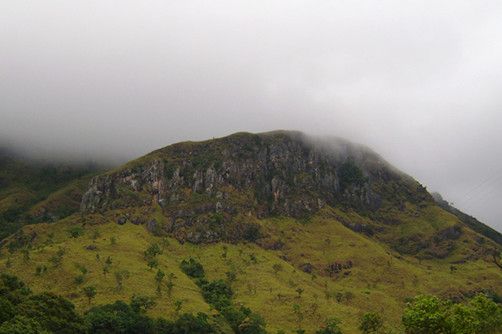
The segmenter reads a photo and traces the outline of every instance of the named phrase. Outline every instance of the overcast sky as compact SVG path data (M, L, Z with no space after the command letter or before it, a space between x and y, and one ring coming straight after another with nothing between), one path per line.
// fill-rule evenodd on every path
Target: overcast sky
M313 134L341 136L370 146L389 161L464 210L502 231L502 4L500 0L443 1L296 1L292 0L272 1L138 1L117 0L45 1L2 0L0 4L0 137L5 141L42 149L71 152L75 154L128 159L180 140L195 140L226 135L238 131L264 131L276 129L297 129Z

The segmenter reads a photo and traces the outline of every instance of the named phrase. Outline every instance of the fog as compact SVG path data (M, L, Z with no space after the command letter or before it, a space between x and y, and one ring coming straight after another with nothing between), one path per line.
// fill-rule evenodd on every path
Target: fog
M317 135L340 136L370 146L392 163L470 214L502 231L502 151L502 3L498 1L272 1L90 1L38 1L4 0L0 2L0 137L3 142L27 148L41 155L58 152L72 156L127 160L177 141L206 139L241 131L257 132L278 129L294 129Z

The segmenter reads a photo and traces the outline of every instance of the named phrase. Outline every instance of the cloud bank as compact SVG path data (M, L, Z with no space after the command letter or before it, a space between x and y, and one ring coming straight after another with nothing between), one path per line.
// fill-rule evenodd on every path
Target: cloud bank
M264 131L276 129L295 129L316 135L333 135L364 143L433 190L437 190L456 205L502 231L502 209L498 201L502 198L502 37L502 3L495 1L222 1L35 1L8 0L0 2L0 137L18 145L44 150L54 150L73 154L128 159L181 140L217 137L238 131Z

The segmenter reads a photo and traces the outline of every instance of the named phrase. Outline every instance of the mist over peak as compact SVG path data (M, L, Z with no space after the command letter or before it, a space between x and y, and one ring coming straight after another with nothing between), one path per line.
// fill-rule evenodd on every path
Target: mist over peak
M74 160L105 160L118 164L175 142L219 137L239 131L260 132L281 128L296 129L319 136L338 136L369 146L399 168L414 176L430 189L438 191L460 208L501 230L502 164L499 152L502 141L501 127L502 49L502 5L497 0L475 3L471 1L406 3L392 0L375 3L371 1L310 3L302 1L270 1L264 4L251 1L207 3L199 0L177 3L154 1L147 6L137 1L91 1L72 4L58 1L51 4L5 1L0 4L0 57L1 61L0 104L0 135L31 155Z

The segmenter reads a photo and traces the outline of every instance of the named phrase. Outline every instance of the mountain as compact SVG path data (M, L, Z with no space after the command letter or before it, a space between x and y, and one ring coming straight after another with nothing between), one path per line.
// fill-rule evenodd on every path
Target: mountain
M453 214L463 223L468 226L475 231L491 239L500 245L502 245L502 233L499 232L484 224L475 218L461 211L454 207L449 203L438 193L433 193L431 194L438 205L445 210Z
M52 161L33 160L7 148L0 147L0 240L15 232L23 225L44 221L56 221L78 211L83 193L86 189L88 183L92 176L102 169L96 164L91 163L83 164L75 164Z
M88 174L75 176L79 209L72 200L71 209L63 215L46 216L3 240L0 264L29 284L34 291L52 291L69 298L82 313L90 307L82 288L91 285L96 288L95 305L130 299L134 295L152 296L156 303L148 312L153 316L175 318L180 311L210 313L222 332L231 332L234 324L225 308L213 298L216 287L227 286L232 305L244 305L265 319L268 332L301 328L313 333L327 318L342 318L341 328L347 333L357 333L360 315L372 311L382 314L389 329L401 331L401 316L407 300L419 294L432 294L459 301L483 291L494 296L502 295L502 271L491 256L502 246L498 232L437 201L416 180L395 168L370 149L338 138L317 138L289 130L258 134L242 133L201 142L182 142L163 148L117 168L92 176ZM68 184L64 182L44 198L45 207L56 207L65 201ZM34 201L24 207L34 212ZM169 278L157 280L160 271ZM90 181L85 188L79 186L85 181Z

